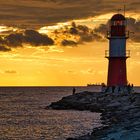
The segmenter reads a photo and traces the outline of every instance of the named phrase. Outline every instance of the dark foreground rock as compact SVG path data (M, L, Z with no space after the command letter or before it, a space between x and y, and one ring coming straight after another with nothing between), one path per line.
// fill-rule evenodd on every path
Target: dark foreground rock
M140 140L140 94L138 93L129 94L105 93L98 93L90 92L84 91L86 92L79 93L65 97L63 97L60 101L52 103L51 105L46 108L57 109L63 109L84 110L88 110L92 112L97 112L102 113L101 116L102 121L103 125L102 127L93 129L93 132L89 135L90 134L77 138L69 138L66 140L103 140Z

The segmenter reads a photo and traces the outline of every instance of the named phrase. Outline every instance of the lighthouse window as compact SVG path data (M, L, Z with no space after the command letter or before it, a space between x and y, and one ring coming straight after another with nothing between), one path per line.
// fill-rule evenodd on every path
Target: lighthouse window
M122 25L120 26L124 25L123 22L123 21L114 21L113 25L115 26L118 25Z

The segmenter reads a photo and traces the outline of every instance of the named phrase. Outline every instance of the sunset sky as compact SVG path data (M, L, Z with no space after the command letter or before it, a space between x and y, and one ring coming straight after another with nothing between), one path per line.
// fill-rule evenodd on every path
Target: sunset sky
M0 0L0 61L1 59L0 68L0 86L78 86L85 85L88 83L106 83L107 77L108 61L105 57L105 50L108 50L108 41L105 37L106 32L108 29L107 21L111 18L113 14L117 13L119 9L123 9L124 2L126 3L126 15L128 22L128 30L131 30L130 38L127 43L127 50L131 50L131 57L127 61L127 65L128 81L136 85L140 85L140 7L140 1L138 0L86 0ZM119 12L123 14L123 10L120 10Z

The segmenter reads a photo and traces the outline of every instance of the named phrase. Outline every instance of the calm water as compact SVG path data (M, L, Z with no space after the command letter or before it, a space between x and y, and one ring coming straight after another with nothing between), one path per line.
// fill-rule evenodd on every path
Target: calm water
M52 102L56 101L60 99L64 96L71 94L73 88L67 87L55 87L33 88L0 88L0 140L63 140L68 137L73 137L78 136L92 132L93 126L97 127L101 125L100 118L100 114L96 113L92 113L84 111L65 111L47 110L43 109ZM76 89L79 91L87 90L89 91L94 89L80 87ZM100 89L95 89L98 90Z

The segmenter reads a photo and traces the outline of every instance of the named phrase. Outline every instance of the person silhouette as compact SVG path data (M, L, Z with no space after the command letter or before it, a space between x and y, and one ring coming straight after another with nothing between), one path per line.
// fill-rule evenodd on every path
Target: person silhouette
M76 90L77 89L73 88L72 93L75 94Z

